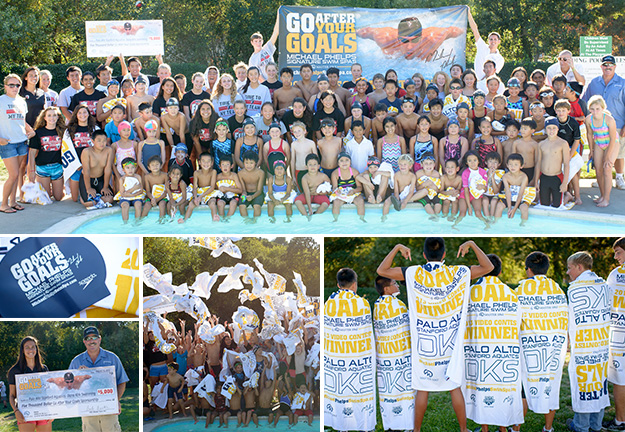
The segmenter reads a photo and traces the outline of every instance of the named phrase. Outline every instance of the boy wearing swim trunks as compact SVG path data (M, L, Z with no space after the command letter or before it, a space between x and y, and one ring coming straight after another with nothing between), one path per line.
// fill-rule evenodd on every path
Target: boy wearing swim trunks
M463 188L462 183L462 178L458 175L459 165L456 159L452 158L445 162L445 173L441 178L441 186L439 196L442 200L442 215L450 221L454 221L458 212L460 194Z
M266 375L267 371L266 368L262 374L259 393L258 402L258 407L256 410L256 414L259 416L268 415L268 424L271 424L273 421L273 409L272 402L274 393L275 393L277 381L275 380L268 379Z
M405 209L407 204L412 201L415 189L416 181L417 180L415 175L410 169L413 165L414 162L410 155L405 154L400 156L398 160L399 170L394 176L394 190L392 195L384 201L382 221L386 220L392 203L396 211L398 211Z
M84 149L81 156L82 169L81 178L79 183L81 202L87 209L97 204L97 195L100 195L102 201L109 204L113 203L113 193L109 185L110 179L112 172L114 153L111 147L107 146L107 136L103 130L95 130L92 136L93 146Z
M422 158L422 168L415 173L416 181L416 190L411 201L417 201L423 204L426 212L430 216L429 220L437 221L442 205L438 196L441 185L440 174L436 169L436 161L433 153L425 153Z
M214 162L211 154L207 152L203 152L199 157L200 168L194 172L193 179L193 198L189 203L183 222L189 218L195 208L203 204L207 204L209 206L213 220L219 220L217 213L216 198L212 197L216 192L216 181L217 173L213 166Z
M256 412L256 399L259 393L257 388L246 387L243 393L244 398L245 402L245 407L243 411L244 421L244 426L248 426L251 420L253 419L254 423L257 427L259 426L258 421L258 416Z
M402 113L397 116L398 134L404 137L405 141L408 143L412 137L417 134L419 116L415 112L415 100L406 96L404 96L402 104ZM411 87L415 87L413 83Z
M217 199L217 207L219 216L226 221L235 213L242 191L240 179L235 173L231 172L232 166L232 157L229 155L224 155L221 159L219 165L222 172L216 175L216 187L223 195ZM228 214L225 216L225 206L229 206Z
M562 197L568 186L570 150L567 142L558 136L559 126L557 118L553 117L548 117L545 121L545 129L547 133L547 138L539 144L539 161L536 175L538 179L537 192L539 195L541 205L551 206L556 208L560 206L562 202Z
M341 138L334 136L335 124L333 120L329 118L321 120L320 129L323 136L317 143L317 145L321 158L321 171L330 178L332 174L332 172L338 167L337 156L341 152L343 145Z
M519 208L521 211L521 227L528 221L528 211L533 199L529 197L525 198L525 191L528 186L528 179L526 174L522 171L523 163L523 158L520 154L514 153L508 157L507 163L508 171L502 178L502 182L504 187L505 198L501 198L497 205L495 213L495 221L501 218L504 209L508 209L507 214L508 218L512 219Z
M178 407L182 413L185 418L186 416L186 407L190 407L190 412L196 424L198 422L192 400L185 401L185 396L188 391L185 385L184 377L178 373L179 365L175 362L173 362L168 365L168 370L167 379L169 386L167 390L168 394L168 404L169 418L172 419L173 415L173 409Z
M524 160L522 170L528 178L528 185L535 187L538 178L535 175L535 168L539 161L539 152L538 143L532 137L537 126L535 120L529 117L522 120L520 130L521 138L520 138L513 142L512 152L521 155Z
M315 154L311 154L306 157L306 164L308 172L302 179L302 186L303 192L295 198L295 202L296 206L302 215L307 217L310 220L313 214L312 207L312 203L320 204L314 214L321 214L327 209L330 203L328 195L331 191L330 178L324 173L319 171L319 157ZM319 192L317 188L324 183L328 183L327 191Z
M159 207L159 222L165 217L167 208L166 192L167 174L162 171L162 162L159 155L153 155L148 161L147 167L149 171L144 177L144 186L146 193L146 200L143 205L142 217L146 217L152 207Z
M253 151L246 151L243 156L244 169L240 171L238 175L241 182L242 190L241 199L239 203L240 214L244 218L248 217L247 207L251 205L253 208L254 217L249 221L254 224L261 213L261 208L264 203L265 195L263 191L263 187L265 183L265 172L258 167L258 154Z
M297 381L304 381L299 383L298 392L294 393L293 400L291 406L294 416L294 425L297 425L299 416L306 415L308 419L308 426L312 425L313 418L312 403L312 394L310 393L303 377L297 377L302 379Z

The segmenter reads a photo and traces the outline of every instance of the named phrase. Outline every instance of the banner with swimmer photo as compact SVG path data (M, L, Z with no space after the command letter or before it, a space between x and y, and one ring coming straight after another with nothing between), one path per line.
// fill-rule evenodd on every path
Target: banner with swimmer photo
M532 278L522 280L516 290L522 315L522 320L520 333L521 349L521 364L522 376L526 399L529 407L534 413L543 414L559 409L559 398L562 373L567 347L568 317L568 309L566 296L557 283L543 275L537 275Z
M462 349L464 338L470 279L470 269L465 266L447 266L440 263L428 263L421 266L412 266L407 268L405 274L410 320L412 351L412 385L414 390L435 391L448 391L460 387L464 378L464 362Z
M375 73L383 73L390 68L395 70L401 83L418 71L429 81L437 71L449 72L452 65L459 64L465 68L466 58L467 6L462 5L432 9L373 9L342 7L320 7L280 6L279 67L292 67L295 74L294 80L299 80L299 67L303 64L312 64L315 76L331 67L339 68L341 81L351 79L350 68L353 63L361 63L364 77L371 79Z
M92 368L16 375L17 402L20 410L27 421L36 421L40 420L115 414L119 413L115 367L111 366Z
M411 366L411 350L409 316L406 305L399 299L391 295L380 296L374 305L374 327L376 344L377 376L379 398L384 430L412 430L414 426L414 416L415 394L412 389Z
M466 384L463 388L467 417L479 424L496 424L502 426L509 426L523 423L523 408L521 396L521 385L519 332L521 320L520 310L516 294L496 276L485 276L471 287L465 335L464 355Z
M571 349L569 368L569 375L571 382L572 409L575 413L595 413L610 405L608 390L609 337L611 300L609 287L604 280L591 271L585 271L574 281L570 284L567 293L569 300L569 326Z
M331 295L324 305L324 410L324 425L339 430L360 430L369 431L374 429L376 425L375 362L375 349L370 305L365 299L348 290L339 290Z

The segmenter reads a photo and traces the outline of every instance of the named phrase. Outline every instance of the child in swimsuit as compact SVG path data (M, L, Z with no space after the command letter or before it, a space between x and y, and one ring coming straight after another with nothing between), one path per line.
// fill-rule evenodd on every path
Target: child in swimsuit
M338 156L338 168L332 174L331 179L333 190L330 199L333 204L333 210L334 222L338 221L341 206L346 203L352 203L356 205L358 214L364 222L364 200L361 193L362 189L362 184L355 179L360 173L351 167L351 158L347 152L341 152Z
M406 153L406 148L405 139L396 134L396 121L393 117L389 117L385 118L383 124L386 135L378 140L377 145L377 156L381 161L390 163L396 173L399 169L398 160L401 155Z

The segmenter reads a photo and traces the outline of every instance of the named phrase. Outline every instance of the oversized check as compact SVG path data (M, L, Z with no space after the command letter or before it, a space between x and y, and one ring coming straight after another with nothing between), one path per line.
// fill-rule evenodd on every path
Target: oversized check
M164 53L163 26L162 20L148 20L144 21L85 21L87 57L106 57L110 55L139 56L151 56Z
M115 370L113 366L16 375L16 382L18 406L27 421L64 418L93 416L111 414L117 414L119 409L118 404Z

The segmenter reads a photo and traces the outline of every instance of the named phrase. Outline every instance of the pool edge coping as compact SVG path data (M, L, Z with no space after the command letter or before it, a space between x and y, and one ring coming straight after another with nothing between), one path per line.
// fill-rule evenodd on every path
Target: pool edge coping
M625 216L616 214L600 214L584 211L548 209L540 208L529 208L529 214L535 214L545 216L561 217L567 219L577 220L591 222L614 223L621 223L625 225ZM113 214L121 212L121 208L117 207L102 209L93 214L92 211L86 211L76 216L70 217L56 223L41 232L41 234L70 234L84 224L93 220ZM424 207L419 203L409 203L406 208L410 209L414 208L419 209ZM211 210L205 206L201 206L194 211L207 212ZM383 204L371 204L366 207L373 208L378 208L383 206ZM158 231L149 235L159 235ZM356 206L347 204L348 208ZM266 204L262 207L266 210Z

